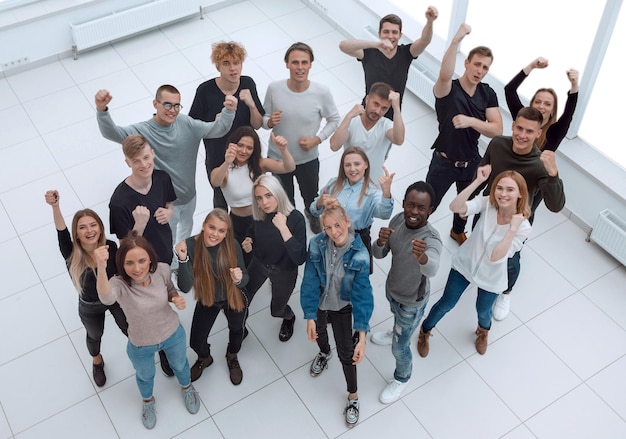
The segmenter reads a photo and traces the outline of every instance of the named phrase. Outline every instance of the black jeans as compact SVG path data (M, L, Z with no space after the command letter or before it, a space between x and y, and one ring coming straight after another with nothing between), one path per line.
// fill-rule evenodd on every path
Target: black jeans
M210 345L207 341L208 336L221 309L227 319L229 331L229 343L227 348L227 352L237 354L240 350L243 338L245 321L247 317L248 305L244 295L244 308L240 311L235 311L229 307L227 301L216 302L209 307L197 302L194 311L191 328L190 339L190 347L197 353L199 358L207 358L210 354Z
M235 240L241 244L246 237L246 233L253 223L253 216L248 216L244 217L235 215L231 212L229 215L231 219L233 226L233 232ZM251 252L249 253L243 252L242 251L245 265L248 266L251 262L253 253Z
M463 168L455 167L450 161L445 159L436 151L434 151L426 178L426 182L432 185L435 192L436 198L433 203L433 212L439 205L443 197L454 182L456 184L457 194L467 187L474 179L478 165L480 161L480 155L469 163L467 167ZM467 220L455 213L452 228L455 233L463 233Z
M297 179L301 195L304 201L305 210L309 212L309 207L318 194L319 186L319 168L320 164L318 158L303 164L297 165L294 172L283 174L274 174L279 179L291 202L295 207L293 176Z
M89 302L79 299L78 310L79 316L86 330L86 345L91 356L94 357L100 354L101 346L101 340L103 335L105 323L105 311L108 310L113 316L117 325L124 334L128 337L128 324L124 313L117 302L112 305L105 305L100 302Z
M285 270L273 265L264 265L254 256L251 263L248 267L249 281L246 287L250 303L258 290L265 282L269 277L271 284L271 299L270 310L272 316L285 319L291 319L295 315L288 303L290 297L294 289L298 272L297 267L289 270Z
M331 324L336 345L338 357L342 365L348 393L357 393L357 370L352 358L354 354L354 350L352 324L352 305L348 305L338 311L326 311L318 309L317 313L316 328L318 336L317 341L318 346L321 352L330 353L330 348L327 329L327 323Z

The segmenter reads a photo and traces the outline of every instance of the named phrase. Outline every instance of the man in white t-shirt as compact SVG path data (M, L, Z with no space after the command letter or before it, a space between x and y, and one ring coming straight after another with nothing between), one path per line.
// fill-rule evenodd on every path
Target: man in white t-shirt
M383 174L383 165L387 157L392 144L400 145L404 142L405 128L400 109L400 94L392 89L389 85L383 82L376 82L371 87L365 99L365 108L359 104L355 105L346 115L336 131L330 138L330 146L333 151L348 147L355 146L361 147L367 154L370 164L370 176L373 182L377 184L379 176ZM384 117L390 107L394 109L393 121Z

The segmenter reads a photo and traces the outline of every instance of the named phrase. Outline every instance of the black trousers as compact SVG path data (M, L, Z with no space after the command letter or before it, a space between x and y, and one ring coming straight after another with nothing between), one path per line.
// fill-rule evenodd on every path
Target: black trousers
M215 302L212 306L206 306L197 301L196 304L192 321L190 339L190 347L197 353L199 358L207 358L210 354L210 345L207 341L209 334L220 311L223 310L228 322L229 334L229 342L227 350L228 353L239 353L243 338L245 321L247 317L248 307L247 300L244 300L245 304L244 308L240 311L236 311L230 308L226 301Z
M124 334L128 337L128 324L125 315L123 311L117 302L112 305L105 305L100 302L88 302L79 299L78 311L80 319L84 326L86 331L86 345L91 356L94 357L100 354L101 346L101 340L103 335L105 323L105 313L107 309L113 316L117 325Z
M354 354L353 334L352 325L352 305L348 305L338 311L327 311L318 309L317 313L316 328L318 336L317 341L318 346L321 352L330 353L330 347L327 329L327 323L331 324L336 345L338 357L342 365L348 393L357 393L357 370L352 358Z
M293 172L284 174L274 174L279 179L291 202L295 207L294 189L293 178L295 177L299 186L301 195L303 199L306 212L311 204L316 197L319 189L319 160L317 158L304 164L296 165L296 168Z

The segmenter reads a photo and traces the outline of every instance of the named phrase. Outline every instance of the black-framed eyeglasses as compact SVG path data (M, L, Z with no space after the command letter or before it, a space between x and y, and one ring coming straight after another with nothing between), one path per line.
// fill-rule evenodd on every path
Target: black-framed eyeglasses
M163 106L165 110L169 111L169 110L173 109L177 112L178 112L184 107L179 103L174 104L169 102L164 102L156 101L159 102Z

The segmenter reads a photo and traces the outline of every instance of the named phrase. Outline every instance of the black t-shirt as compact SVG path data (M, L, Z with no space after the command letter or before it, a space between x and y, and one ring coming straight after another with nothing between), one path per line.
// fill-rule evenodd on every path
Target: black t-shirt
M110 215L110 229L120 240L127 236L134 226L135 222L132 213L137 206L146 206L150 212L150 218L144 231L143 235L153 246L159 258L159 262L163 262L169 265L173 257L173 243L172 232L169 224L159 224L154 216L155 211L161 207L165 208L168 202L172 202L177 198L169 175L165 171L154 170L152 178L152 185L148 193L144 195L134 190L124 181L118 185L113 194L109 203Z

